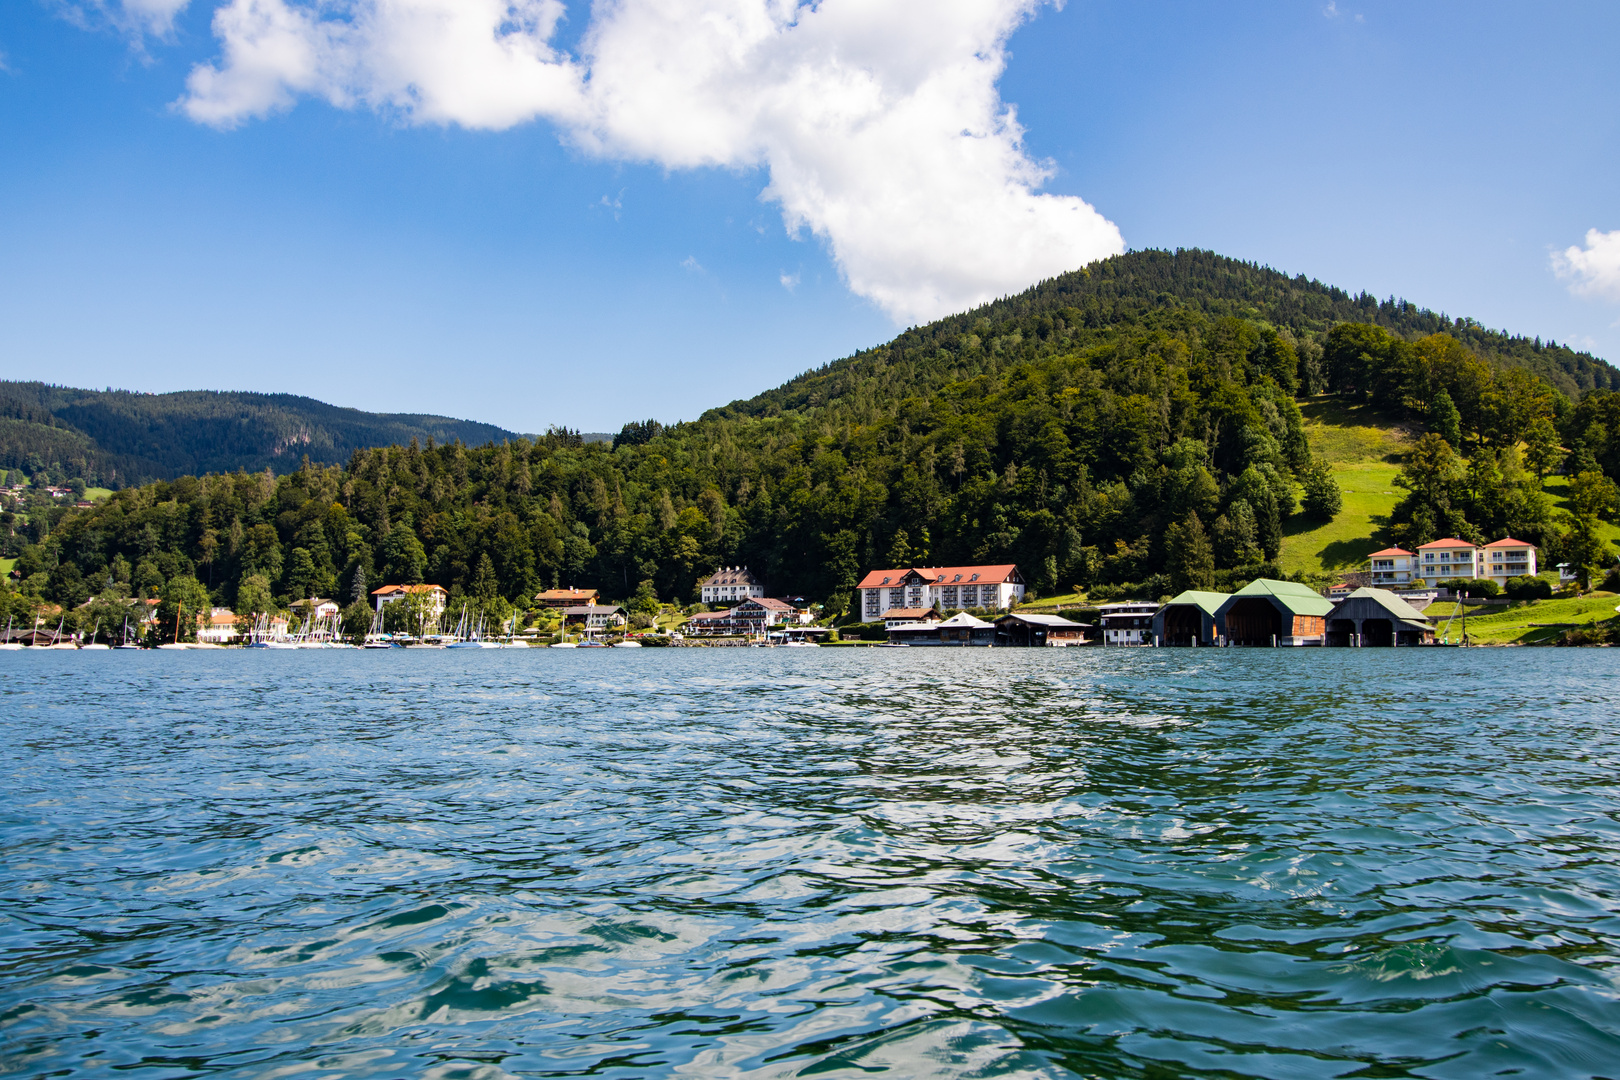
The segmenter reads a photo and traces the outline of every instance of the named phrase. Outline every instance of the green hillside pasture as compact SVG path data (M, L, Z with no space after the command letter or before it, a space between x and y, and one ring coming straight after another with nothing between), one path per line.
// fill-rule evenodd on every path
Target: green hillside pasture
M1583 597L1578 599L1548 600L1515 604L1505 609L1494 609L1492 614L1468 615L1467 628L1471 641L1494 644L1520 643L1529 644L1555 639L1568 629L1614 618L1620 599L1612 595ZM1443 622L1452 610L1449 605L1435 604L1425 612L1437 625L1437 633L1444 631ZM1459 620L1451 632L1451 641L1459 640L1462 625ZM1552 626L1532 624L1566 624Z
M14 558L0 558L0 578L9 577L14 567L17 560Z
M1567 500L1568 478L1563 476L1550 476L1545 480L1544 489L1552 499L1556 508L1567 511L1571 509ZM1620 545L1620 525L1600 520L1597 525L1600 537Z
M1343 508L1335 520L1326 523L1300 515L1285 524L1280 560L1284 571L1291 574L1329 574L1342 571L1364 569L1368 555L1389 545L1381 535L1389 516L1404 493L1393 484L1399 465L1369 462L1352 465L1333 465L1333 472L1343 494Z
M1343 508L1334 521L1326 523L1299 515L1285 525L1280 561L1285 572L1292 574L1321 575L1364 568L1367 555L1388 545L1381 535L1391 512L1404 493L1393 484L1410 434L1392 417L1368 406L1321 398L1302 403L1306 434L1313 454L1329 462L1343 494Z
M1312 453L1334 465L1376 462L1396 463L1405 452L1410 433L1395 416L1367 406L1326 398L1316 398L1300 403L1306 434Z
M110 497L113 492L111 488L97 487L87 487L85 494L85 499L92 502L98 502Z

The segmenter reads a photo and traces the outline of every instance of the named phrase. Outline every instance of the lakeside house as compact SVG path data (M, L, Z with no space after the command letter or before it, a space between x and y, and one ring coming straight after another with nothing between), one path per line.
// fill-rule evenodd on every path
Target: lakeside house
M1537 574L1537 548L1533 545L1508 537L1485 545L1483 552L1482 576L1494 581L1503 587L1510 578L1522 576L1533 576Z
M1023 598L1027 586L1013 563L982 566L915 568L901 568L870 571L856 586L862 620L870 622L881 618L891 609L936 608L943 611L965 609L1006 610Z
M1098 609L1100 613L1101 643L1106 646L1143 646L1153 644L1153 620L1161 605L1156 602L1134 601L1122 601L1102 604Z
M762 598L766 595L763 585L746 567L722 567L701 584L700 591L701 602L705 604L724 604L754 598Z
M915 624L937 624L944 618L938 608L929 607L925 608L894 608L884 613L883 618L886 629L893 629L900 626Z
M225 644L235 640L237 636L236 617L231 608L215 607L206 615L199 615L197 637L198 642L217 644Z
M442 616L448 601L448 593L442 586L426 584L409 584L407 585L385 585L370 592L376 611L381 612L387 604L401 601L412 595L423 595L428 599L431 619L436 620Z
M627 621L622 608L612 605L602 605L590 604L563 609L563 625L565 629L571 625L589 632L595 632L623 627Z
M1494 580L1501 587L1512 577L1538 574L1536 546L1507 537L1481 546L1456 538L1445 538L1421 545L1415 553L1398 547L1387 548L1369 555L1367 584L1375 588L1421 589L1453 578Z
M742 635L755 636L765 635L773 630L807 625L812 620L811 613L779 599L758 597L747 599L723 611L698 613L689 617L682 629L684 633L694 636Z
M599 594L597 589L581 589L569 587L545 590L535 595L534 602L537 607L548 609L564 608L595 605L598 601Z
M1367 584L1376 587L1406 586L1411 584L1417 571L1417 555L1397 546L1384 549L1369 556L1369 572Z

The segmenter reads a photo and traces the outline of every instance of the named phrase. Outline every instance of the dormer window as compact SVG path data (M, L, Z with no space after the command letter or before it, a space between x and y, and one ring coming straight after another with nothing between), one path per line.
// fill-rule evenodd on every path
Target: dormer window
M956 574L953 579L953 583L962 581L962 574Z
M889 577L884 577L880 584L883 585L887 585L891 582Z
M980 575L976 574L972 574L969 579L970 582L977 581Z
M944 575L939 575L936 579L936 583L940 583L944 581Z

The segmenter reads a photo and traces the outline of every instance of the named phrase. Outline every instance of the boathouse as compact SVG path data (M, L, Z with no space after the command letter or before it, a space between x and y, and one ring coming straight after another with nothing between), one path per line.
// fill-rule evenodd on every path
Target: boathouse
M1215 616L1229 645L1245 646L1295 646L1323 644L1326 632L1326 618L1334 607L1333 603L1304 584L1268 579L1257 579L1224 601Z
M1332 646L1356 646L1381 647L1432 644L1434 640L1433 627L1421 613L1400 597L1389 591L1366 587L1356 590L1337 604L1327 619L1325 643Z
M997 644L1016 646L1076 646L1090 644L1085 632L1092 627L1054 615L1013 612L996 620Z
M1172 598L1155 613L1152 620L1153 641L1162 646L1205 646L1218 644L1223 629L1216 616L1223 604L1230 598L1230 594L1205 591L1187 590Z

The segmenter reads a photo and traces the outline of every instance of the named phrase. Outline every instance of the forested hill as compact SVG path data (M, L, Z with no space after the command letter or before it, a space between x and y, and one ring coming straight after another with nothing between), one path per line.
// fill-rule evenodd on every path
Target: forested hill
M163 426L136 395L85 395L34 387L17 422L119 444L168 469L217 474L128 488L82 511L30 494L18 510L0 512L0 555L17 554L10 614L26 620L40 599L77 611L92 593L107 593L106 613L140 592L193 611L211 602L251 615L315 594L351 601L363 628L366 594L379 583L439 583L455 598L497 613L557 583L593 587L640 608L696 600L698 583L718 565L749 565L772 596L804 595L848 615L860 574L875 567L1017 563L1034 589L1148 597L1272 576L1291 517L1330 518L1341 504L1331 467L1312 456L1298 399L1337 394L1417 436L1398 482L1407 492L1380 535L1410 545L1449 535L1481 542L1508 535L1541 546L1544 563L1599 567L1613 561L1596 521L1620 511L1620 372L1593 357L1393 303L1383 304L1202 252L1144 252L1102 262L1019 295L903 334L891 342L685 424L629 423L609 445L559 431L537 439L422 417L371 417L306 401L226 395L180 395ZM1568 479L1574 515L1555 510L1542 480L1560 470ZM309 454L307 467L233 471L249 452L273 467ZM187 431L183 404L194 401L200 423ZM226 399L262 406L232 413Z
M888 343L810 371L779 387L728 407L734 414L758 416L861 397L895 399L932 393L939 386L1006 365L1062 353L1111 339L1119 328L1151 326L1173 330L1188 325L1188 316L1232 316L1285 329L1301 348L1301 387L1308 395L1326 388L1318 350L1310 344L1338 323L1372 323L1410 341L1439 332L1451 335L1495 367L1523 367L1574 400L1593 388L1620 390L1620 370L1601 358L1557 344L1488 329L1469 317L1451 318L1399 299L1379 299L1201 250L1140 251L1104 260L1042 283L1022 293L905 332Z
M284 394L200 391L158 394L76 389L35 382L0 382L0 469L20 469L32 475L43 469L60 482L78 476L93 486L119 487L182 476L272 469L279 473L297 468L304 455L321 464L345 463L358 448L409 443L412 439L480 445L519 437L493 425L429 415L373 413L334 406L306 397Z

